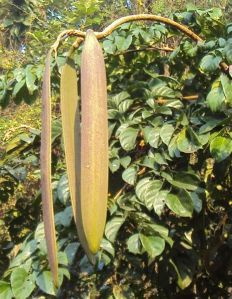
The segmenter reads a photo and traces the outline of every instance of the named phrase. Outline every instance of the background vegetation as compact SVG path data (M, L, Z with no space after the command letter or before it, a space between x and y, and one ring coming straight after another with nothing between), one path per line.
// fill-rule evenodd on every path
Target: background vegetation
M41 216L39 157L40 133L40 102L41 80L46 52L60 31L71 28L100 30L120 16L144 12L166 15L188 26L207 42L197 44L167 26L154 23L126 24L102 42L106 58L109 96L110 168L109 214L98 265L94 269L88 262L78 242L72 217L64 162L59 113L59 72L71 41L64 43L57 59L53 64L53 181L56 215L56 226L59 240L60 288L56 296L60 298L227 298L231 295L232 272L231 247L232 234L231 225L231 163L232 141L231 114L232 98L231 75L223 73L218 66L222 60L231 65L232 51L230 13L230 1L196 1L190 4L185 1L77 1L51 1L19 0L21 1L1 1L0 96L1 113L0 124L0 246L0 298L52 298L55 294L48 269ZM80 50L75 59L78 68ZM189 101L188 96L194 96L195 100Z

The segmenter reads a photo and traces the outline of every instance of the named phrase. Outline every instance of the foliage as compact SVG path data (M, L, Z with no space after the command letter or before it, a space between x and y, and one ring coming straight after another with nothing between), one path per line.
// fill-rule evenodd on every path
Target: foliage
M72 219L65 170L59 155L53 156L54 168L54 188L56 208L56 227L58 232L60 265L60 285L64 277L72 276L70 282L65 281L57 296L84 298L91 294L103 298L174 298L178 296L220 298L226 298L231 284L231 198L231 156L232 150L231 105L231 76L220 71L219 63L223 61L231 64L231 24L225 25L220 9L203 10L190 10L186 12L174 14L174 18L185 23L207 40L203 43L196 44L184 37L172 53L156 50L164 44L174 47L173 38L179 41L179 34L170 27L159 24L125 24L101 43L106 54L109 94L108 105L110 144L109 160L110 164L110 191L108 205L109 215L98 263L96 270L88 263L75 237L75 230ZM55 291L51 285L51 275L47 268L46 251L44 246L42 224L38 224L37 228L18 248L18 254L13 258L0 283L0 297L12 298L12 292L16 298L27 298L35 290L39 288L42 292L53 295ZM22 151L18 152L17 146L7 153L3 161L3 172L9 164L15 165L14 156L24 157L27 148L23 136ZM56 91L56 82L59 72L54 60L54 74L53 87ZM53 153L61 152L58 133ZM197 95L197 100L187 101L187 97ZM10 95L16 83L16 79L8 91ZM79 64L79 51L76 56L77 67ZM8 181L13 175L6 173ZM33 143L35 151L39 148Z

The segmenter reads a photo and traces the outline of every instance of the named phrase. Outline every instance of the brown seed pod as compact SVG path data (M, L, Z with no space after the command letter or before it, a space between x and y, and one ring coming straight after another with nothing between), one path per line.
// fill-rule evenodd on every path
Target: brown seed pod
M43 78L42 95L42 120L41 143L40 155L41 173L41 188L42 198L43 216L45 235L46 242L48 253L48 257L55 287L58 287L58 269L57 250L55 228L54 219L53 200L52 196L51 173L51 117L52 119L51 110L51 97L50 70L51 52L50 50L47 56L45 70Z

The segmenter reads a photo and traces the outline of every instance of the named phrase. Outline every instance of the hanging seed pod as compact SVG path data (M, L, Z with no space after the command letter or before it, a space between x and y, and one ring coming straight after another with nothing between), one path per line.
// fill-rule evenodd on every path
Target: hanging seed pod
M58 271L57 250L55 229L54 218L53 201L52 196L51 173L51 106L50 67L51 53L50 50L47 56L44 75L43 79L42 94L42 120L41 143L40 155L41 167L41 186L42 198L43 216L45 235L46 242L49 262L55 287L58 287Z
M106 72L102 50L92 30L87 30L86 37L81 57L81 196L77 207L81 214L84 231L90 252L94 254L99 250L100 244L103 235L106 220L107 204L108 182L108 133L107 108Z
M76 205L76 201L78 189L77 184L77 167L80 162L78 159L78 150L80 143L80 115L78 105L77 75L75 67L75 63L73 58L74 54L74 48L71 48L69 53L66 59L66 62L61 71L60 91L61 105L61 111L62 127L64 146L66 166L70 192L70 196L71 200L75 223L77 219L76 213L77 213Z
M66 62L61 71L60 93L61 101L61 110L62 128L64 145L65 157L70 193L72 207L74 218L77 228L80 242L86 253L90 261L94 264L94 259L89 251L82 224L81 215L77 210L77 200L80 196L80 126L80 117L77 80L78 81L74 58L75 48L71 47L66 59ZM82 40L77 40L76 47Z

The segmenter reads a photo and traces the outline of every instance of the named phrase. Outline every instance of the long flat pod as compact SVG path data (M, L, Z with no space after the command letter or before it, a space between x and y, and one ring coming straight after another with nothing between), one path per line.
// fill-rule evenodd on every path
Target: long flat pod
M76 72L74 58L74 49L72 46L66 58L66 62L61 71L60 91L61 103L61 110L62 128L64 145L65 157L70 193L71 200L74 218L76 223L77 217L76 201L77 195L77 177L78 155L78 149L80 142L80 115L78 105L77 73Z
M80 242L86 253L90 261L94 263L94 259L89 251L83 229L81 214L77 209L77 200L80 196L80 145L81 141L80 138L80 113L79 108L78 87L77 80L78 82L77 72L75 65L74 57L75 49L82 40L76 41L76 47L72 46L67 56L65 65L62 67L61 74L60 90L61 104L61 110L62 128L64 144L65 156L70 193L72 207L74 218L77 228Z
M40 157L41 165L41 187L42 197L43 217L46 243L48 252L48 257L51 270L53 277L54 285L58 288L58 271L57 250L55 228L54 219L53 200L52 195L51 172L51 104L50 67L51 53L50 50L47 56L44 75L43 79L42 92L42 120L41 143Z
M81 56L81 197L78 205L82 216L83 227L90 251L95 254L99 249L104 230L106 220L107 204L108 182L108 132L107 107L106 72L102 50L92 30L88 30L86 36L85 42Z

